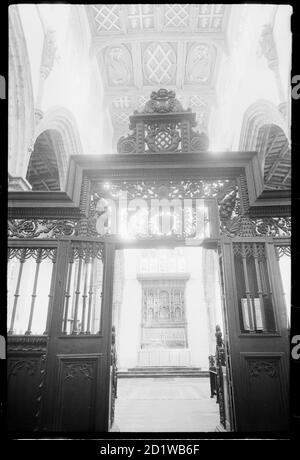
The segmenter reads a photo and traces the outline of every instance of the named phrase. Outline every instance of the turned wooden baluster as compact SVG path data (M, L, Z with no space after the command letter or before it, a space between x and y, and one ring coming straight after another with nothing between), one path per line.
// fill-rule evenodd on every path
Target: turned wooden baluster
M8 335L12 335L14 332L14 328L15 318L17 310L18 301L20 294L20 285L23 271L24 263L26 259L26 255L27 249L23 248L21 253L19 270L18 275L15 293L14 296L14 301L11 318L9 332L8 330Z
M36 265L34 281L33 288L30 312L29 317L27 331L26 329L25 335L30 335L31 333L32 324L35 306L36 299L37 295L37 289L39 274L40 267L42 260L42 250L40 247L37 251Z

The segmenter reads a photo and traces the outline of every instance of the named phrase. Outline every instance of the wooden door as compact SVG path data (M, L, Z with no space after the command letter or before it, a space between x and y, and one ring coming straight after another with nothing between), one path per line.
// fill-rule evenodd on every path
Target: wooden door
M114 248L111 244L97 240L60 240L58 247L57 267L52 314L50 322L47 355L45 390L42 411L42 431L69 432L104 432L109 430L109 406L111 351L111 321L112 299L113 259Z
M235 238L237 239L221 239L222 276L224 285L226 320L225 341L228 347L229 373L232 380L232 394L234 406L235 431L243 432L264 431L279 432L288 430L288 370L289 348L288 333L285 308L278 262L276 257L273 239Z

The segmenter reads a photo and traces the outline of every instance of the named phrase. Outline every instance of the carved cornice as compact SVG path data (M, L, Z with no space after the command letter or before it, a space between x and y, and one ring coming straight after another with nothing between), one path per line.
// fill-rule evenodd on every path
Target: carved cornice
M249 210L249 217L254 218L266 218L264 217L272 218L274 215L286 218L290 217L292 212L291 205L267 206L267 204L264 206L251 207Z
M290 216L290 191L265 191L258 197L259 190L262 185L256 178L259 172L256 152L223 152L217 153L202 152L198 153L170 153L146 154L86 155L71 156L67 188L68 192L9 192L8 219L80 219L88 217L84 214L88 208L87 198L90 181L113 180L164 180L168 183L170 178L192 180L231 179L244 177L243 187L239 186L239 191L243 212L247 211L249 217L254 218L273 216L286 217ZM86 228L86 222L81 221L82 233Z
M11 218L53 218L57 217L74 218L79 217L80 214L78 205L79 203L74 202L70 196L65 192L53 192L43 191L39 192L35 191L20 191L16 192L8 192L8 217Z
M45 353L47 348L48 338L47 336L7 336L7 346L8 354L18 352L30 352Z
M8 237L11 238L25 239L32 238L52 238L56 239L62 236L74 236L76 233L77 221L73 220L61 219L62 220L54 219L8 219Z

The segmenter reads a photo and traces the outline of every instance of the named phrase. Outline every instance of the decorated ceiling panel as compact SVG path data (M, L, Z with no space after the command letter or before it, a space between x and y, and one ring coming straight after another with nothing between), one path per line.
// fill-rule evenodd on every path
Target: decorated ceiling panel
M130 114L136 109L141 109L153 91L162 88L175 90L178 99L184 108L190 107L195 112L198 125L206 131L208 125L211 107L215 100L215 85L219 61L226 46L226 28L230 12L230 5L213 4L99 4L85 6L93 38L92 49L96 53L105 88L105 92L114 130L114 140L115 146L119 137L127 132Z
M88 6L91 22L94 32L98 35L104 35L110 33L119 34L146 31L164 31L178 29L187 32L193 31L200 32L218 32L223 31L226 25L228 12L229 8L223 4L99 4Z

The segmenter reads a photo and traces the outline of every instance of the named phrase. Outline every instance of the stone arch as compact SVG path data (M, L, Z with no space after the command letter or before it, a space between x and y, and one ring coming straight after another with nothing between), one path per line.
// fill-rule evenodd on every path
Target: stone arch
M289 135L287 123L283 115L274 104L266 100L258 100L258 101L250 105L244 114L239 145L239 150L255 150L257 142L259 128L266 124L274 124L279 126L285 134L288 139Z
M31 186L33 191L56 191L61 190L61 176L57 156L58 146L62 143L61 134L57 131L52 129L42 132L36 139L33 150L31 154L26 175L26 179Z
M25 38L21 22L17 5L11 5L9 8L9 92L8 133L8 166L10 177L25 177L25 175L30 154L28 150L31 142L34 131L34 103L31 74L30 65Z
M287 140L290 138L287 122L282 114L274 104L266 100L260 100L249 106L244 115L241 132L239 146L239 150L246 151L257 151L261 167L262 174L264 174L265 157L267 153L265 149L267 144L265 142L265 136L262 136L262 132L261 128L264 126L276 125L284 134Z
M291 188L291 155L289 142L282 128L275 124L265 124L259 128L258 133L256 149L261 157L261 165L263 173L265 188L273 190Z
M67 173L68 163L70 155L81 155L83 151L76 120L70 111L61 107L53 107L47 111L38 125L37 125L34 137L34 143L42 133L48 130L53 131L59 134L54 137L54 143L55 151L58 167L60 183L60 189L64 191Z

